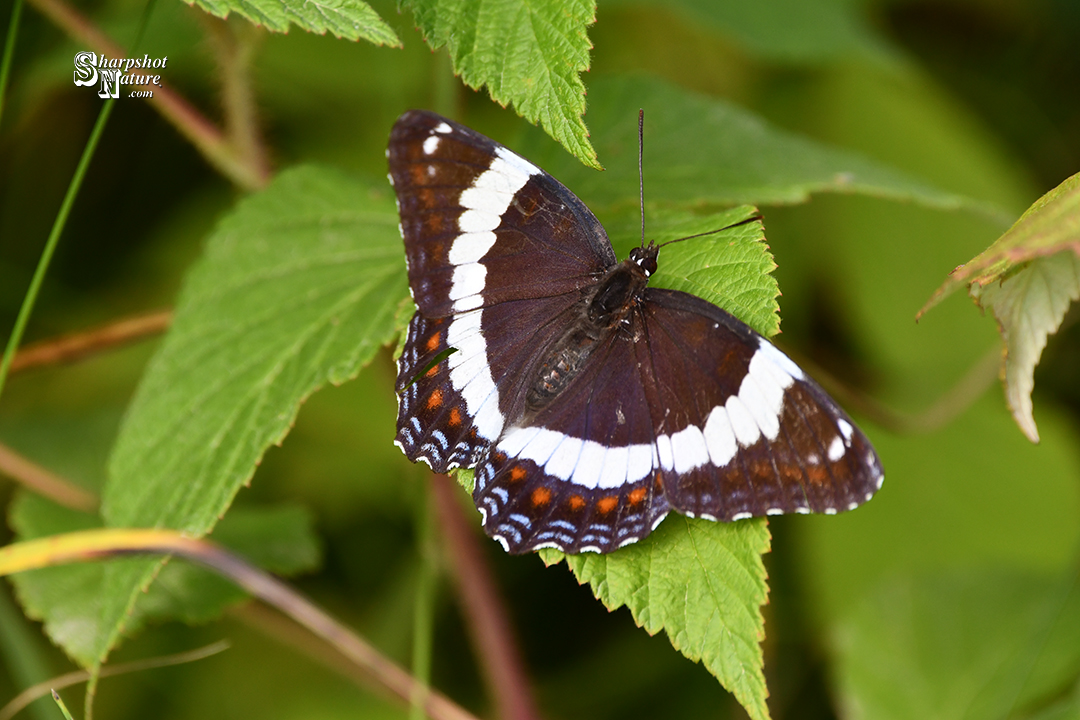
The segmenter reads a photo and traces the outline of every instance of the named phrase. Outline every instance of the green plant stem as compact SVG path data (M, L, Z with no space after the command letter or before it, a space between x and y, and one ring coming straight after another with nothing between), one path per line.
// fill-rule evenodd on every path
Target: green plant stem
M9 368L20 343L46 273L67 220L90 163L113 108L115 101L109 98L103 105L55 220L28 290L25 296L0 364L0 397L2 393Z
M23 0L14 0L7 37L4 48L3 57L0 61L0 121L6 104L7 87L10 74L10 69L12 64L18 29L20 24Z
M448 52L436 51L433 65L432 92L432 109L447 117L459 119L458 89L460 85L453 72L453 67Z
M424 484L422 497L417 515L417 543L419 551L419 565L414 607L412 662L412 674L417 683L410 705L410 720L422 720L426 717L424 708L426 697L429 692L434 628L434 601L438 572L433 536L433 500L429 486Z
M56 690L52 690L51 692L53 699L62 712L66 720L73 720L72 716Z
M260 177L270 177L270 164L260 128L257 103L251 75L252 61L261 36L258 30L245 21L235 21L223 20L200 12L201 24L205 30L218 65L222 92L222 105L225 134L229 143L242 162Z

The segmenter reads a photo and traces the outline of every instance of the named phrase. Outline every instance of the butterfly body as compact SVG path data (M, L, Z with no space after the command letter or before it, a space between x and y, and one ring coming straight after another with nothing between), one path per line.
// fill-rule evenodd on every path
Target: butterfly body
M866 438L835 403L790 360L737 318L691 294L647 286L658 265L658 248L653 244L636 248L619 263L601 225L579 199L549 175L488 138L431 113L412 110L395 123L388 150L390 176L398 198L411 288L417 307L398 366L399 411L397 443L410 459L426 461L437 473L460 467L476 468L474 498L486 531L513 553L551 546L570 552L608 552L646 536L672 508L686 515L728 521L783 512L834 512L851 509L868 499L881 484L880 462Z

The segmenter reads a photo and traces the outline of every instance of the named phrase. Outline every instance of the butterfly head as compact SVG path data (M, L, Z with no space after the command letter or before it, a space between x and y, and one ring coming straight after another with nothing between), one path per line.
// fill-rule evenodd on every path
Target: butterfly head
M650 242L648 246L641 246L632 249L629 255L629 259L640 267L645 273L646 277L650 276L657 271L657 259L659 248L655 243Z

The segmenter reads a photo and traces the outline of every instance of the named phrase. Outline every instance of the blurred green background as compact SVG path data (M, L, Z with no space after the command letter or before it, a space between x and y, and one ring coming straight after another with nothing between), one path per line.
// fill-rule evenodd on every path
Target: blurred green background
M883 457L887 482L872 502L850 515L774 519L764 655L775 718L1080 717L1080 645L1055 649L1052 638L1076 638L1080 609L1074 590L1080 535L1080 329L1075 306L1036 370L1035 412L1043 442L1031 446L1013 424L996 383L943 429L898 433L859 417ZM584 81L637 69L741 105L786 130L862 154L947 190L992 204L1012 218L1080 167L1080 4L1073 0L687 2L600 2L594 28L592 66ZM989 245L1008 226L982 213L933 209L864 196L823 194L802 205L764 208L766 234L778 266L784 348L898 412L917 413L950 389L1000 343L993 323L959 293L915 323L914 315L951 270ZM294 580L299 588L405 665L410 658L413 596L419 565L414 519L425 476L390 443L394 434L393 366L388 348L355 381L314 395L284 445L270 451L237 506L298 504L310 510L322 547L321 569ZM118 102L60 245L26 340L42 339L172 303L184 274L211 228L241 195L144 102ZM547 570L537 557L510 557L488 541L482 542L512 616L543 713L549 718L744 717L743 711L704 669L683 659L663 637L648 638L624 610L608 614L562 565ZM260 36L254 61L257 106L275 167L314 161L381 178L388 128L404 109L430 106L447 61L424 45L409 16L387 2L372 3L406 45L401 51L294 32ZM150 627L115 653L116 661L178 652L227 636L233 648L206 661L103 680L95 712L102 718L308 718L402 717L404 711L270 637L238 612L196 628L172 624ZM94 93L71 84L72 56L82 48L28 6L23 17L0 138L0 332L5 338L100 105ZM99 489L116 427L155 343L147 342L67 367L26 372L12 377L0 402L0 440L79 484ZM213 117L219 91L200 12L174 0L158 0L143 45L152 56L169 56L168 80ZM26 685L71 668L62 654L17 610L6 583L0 590L0 704ZM478 714L491 711L451 587L443 580L438 594L433 684ZM534 130L479 92L458 90L458 119L505 142ZM133 0L92 0L77 6L121 42L129 41L144 5ZM15 513L17 491L0 481L0 502ZM40 702L25 716L58 717L55 708Z

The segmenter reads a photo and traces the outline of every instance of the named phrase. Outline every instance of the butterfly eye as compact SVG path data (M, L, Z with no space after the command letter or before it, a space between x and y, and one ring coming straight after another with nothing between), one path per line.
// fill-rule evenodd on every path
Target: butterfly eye
M656 272L657 268L657 262L658 248L651 245L647 247L636 247L631 250L629 257L632 261L643 269L647 276L650 276Z

